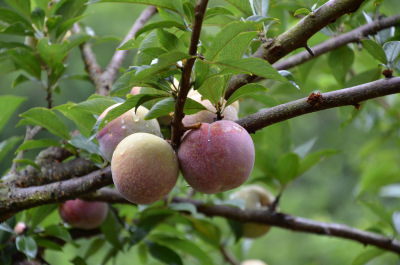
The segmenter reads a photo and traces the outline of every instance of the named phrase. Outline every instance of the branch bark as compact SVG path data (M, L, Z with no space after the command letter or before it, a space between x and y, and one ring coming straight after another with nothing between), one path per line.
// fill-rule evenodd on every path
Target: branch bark
M173 119L171 123L172 124L171 133L171 145L176 149L180 146L180 141L184 131L184 127L182 123L182 120L184 116L183 110L187 95L190 89L190 79L192 71L193 66L195 62L196 58L195 57L187 60L183 68L182 73L182 79L181 79L179 92L175 104L175 109ZM193 27L191 38L191 41L189 49L189 55L195 56L197 53L197 47L199 42L202 25L204 16L208 2L208 0L200 0L195 10L195 21Z
M331 38L330 39L311 48L315 56L312 56L306 51L301 52L282 61L278 62L273 65L277 70L281 70L288 69L306 62L328 52L350 43L359 41L366 36L375 34L380 31L387 28L398 25L400 24L400 14L386 18L379 19L371 23L362 26L339 36Z
M323 28L334 21L342 15L355 12L365 0L330 0L315 11L306 16L293 27L272 40L265 43L257 50L253 57L262 58L272 64L291 52L302 47L306 47L308 39ZM233 76L225 95L225 99L227 99L240 87L255 80L257 76L242 75Z
M299 99L294 101L283 104L261 111L238 120L236 122L245 128L249 133L253 133L267 126L283 121L299 116L314 112L337 107L353 105L359 108L359 103L366 100L391 94L400 93L400 76L388 79L384 79L348 88L321 94L313 94L306 98Z
M116 51L113 56L104 73L102 69L98 63L95 55L92 50L90 43L85 43L80 46L81 52L82 57L87 71L92 82L96 88L96 93L104 96L108 96L111 89L116 76L121 65L129 50ZM133 38L137 31L141 29L154 14L158 12L155 6L150 6L144 10L139 17L135 22L121 44L121 45L127 41L131 38ZM72 32L80 32L81 30L77 24L75 24Z

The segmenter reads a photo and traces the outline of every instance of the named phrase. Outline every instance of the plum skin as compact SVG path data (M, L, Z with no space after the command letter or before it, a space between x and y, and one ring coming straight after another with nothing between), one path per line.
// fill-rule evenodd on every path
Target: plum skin
M221 120L210 124L204 122L199 129L189 131L183 136L181 144L178 150L178 156L180 164L180 168L183 176L189 185L194 189L203 193L209 194L213 194L233 189L243 184L251 174L254 165L255 153L253 141L247 131L235 122L225 120Z
M93 229L99 227L103 223L107 216L108 212L108 205L103 202L90 202L79 199L69 200L62 204L60 204L58 209L60 216L65 222L74 227L88 230Z
M112 176L114 184L118 191L124 198L133 203L140 204L150 204L164 198L173 188L177 181L179 173L179 166L177 157L175 152L167 142L159 137L146 133L135 133L122 140L114 152L111 163Z
M266 210L270 208L274 202L275 198L268 190L258 185L249 185L242 188L230 196L231 199L243 199L245 202L245 210ZM242 233L243 237L250 238L257 238L265 234L270 230L270 226L263 224L251 222L247 222L242 225Z
M131 134L138 132L145 132L153 134L161 137L160 127L156 119L148 120L144 120L145 115L150 111L141 105L137 108L136 114L134 108L126 112L117 118L112 121L103 128L99 132L96 137L99 143L101 152L106 160L110 162L114 151L117 145L126 137ZM120 104L115 104L108 108L100 115L99 119L104 118L109 111L116 106L121 105Z

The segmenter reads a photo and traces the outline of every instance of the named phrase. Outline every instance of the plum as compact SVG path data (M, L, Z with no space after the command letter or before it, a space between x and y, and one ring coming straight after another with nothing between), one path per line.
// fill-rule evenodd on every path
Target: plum
M179 173L179 166L176 154L168 142L154 135L146 133L136 133L127 137L120 142L114 152L111 163L112 177L116 188L123 197L133 203L142 204L148 204L153 203L163 198L172 190L176 183Z
M199 129L188 131L183 137L178 151L178 155L181 171L184 178L193 189L208 194L212 194L226 191L237 187L243 184L247 179L252 171L254 165L255 153L253 141L247 131L242 127L236 123L231 121L222 120L209 124L204 122Z
M108 210L108 205L103 202L90 202L79 199L69 200L64 203L59 205L59 213L63 221L74 227L84 229L93 229L99 227L103 223L107 216Z
M98 133L96 137L99 143L101 152L106 160L110 162L114 151L117 145L127 136L137 132L144 132L153 134L162 137L159 124L156 119L148 120L144 120L145 115L150 111L141 105L137 108L136 114L134 108L131 109L112 121L108 124ZM99 119L104 118L109 111L116 106L120 105L120 103L112 106L108 108L100 115Z
M262 187L258 185L249 185L232 194L231 197L233 199L243 199L245 202L245 210L265 210L272 206L273 201L274 202L275 198L269 191ZM243 237L252 238L256 238L261 236L265 234L270 230L270 226L264 224L249 222L247 222L242 225L242 233Z

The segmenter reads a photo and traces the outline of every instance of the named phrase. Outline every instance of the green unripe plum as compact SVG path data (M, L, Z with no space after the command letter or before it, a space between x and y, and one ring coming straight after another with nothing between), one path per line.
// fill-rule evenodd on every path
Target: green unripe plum
M199 129L188 131L183 137L178 153L181 171L184 178L192 188L203 193L209 194L213 194L226 191L238 187L244 183L251 174L254 164L255 154L253 141L247 131L242 127L236 123L231 121L222 120L209 124L204 122Z
M243 199L245 202L245 210L265 210L272 206L273 201L274 202L275 198L269 191L262 187L257 185L250 185L240 189L240 190L231 195L231 199ZM261 236L265 234L270 230L270 226L262 224L249 222L243 224L242 229L242 233L243 237L252 238L256 238Z
M201 95L196 91L191 91L188 97L200 103L207 108L207 110L203 110L197 113L191 115L187 115L183 118L182 123L186 126L192 125L196 123L211 123L215 121L217 117L216 113L216 109L213 105L209 100L201 100ZM234 121L238 119L238 103L234 103L226 107L225 107L223 113L222 111L223 120L227 120Z
M156 135L162 137L160 127L156 119L148 120L144 120L145 115L150 111L142 105L137 108L136 114L134 108L131 109L112 121L108 124L98 133L96 137L99 143L101 152L102 152L103 156L107 161L111 161L112 155L117 145L126 137L134 133L140 132L144 132ZM116 104L106 109L100 116L99 119L104 118L109 111L120 104Z
M99 227L103 223L107 216L108 210L108 205L103 202L89 202L79 199L69 200L64 203L59 205L59 214L63 221L74 227L84 229L93 229Z
M112 177L116 188L123 197L132 203L141 204L148 204L153 203L163 198L172 190L176 183L179 173L179 169L178 160L175 152L172 148L169 143L157 136L146 133L136 133L127 137L120 142L114 152L111 163Z

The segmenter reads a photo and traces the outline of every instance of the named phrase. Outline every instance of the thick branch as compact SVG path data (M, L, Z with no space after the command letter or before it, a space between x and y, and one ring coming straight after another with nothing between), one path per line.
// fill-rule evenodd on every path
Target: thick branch
M365 0L330 0L315 11L305 17L294 26L271 41L267 42L261 46L253 56L259 58L263 58L272 64L291 52L299 48L306 47L308 39L323 28L334 21L342 15L355 12L364 1ZM233 77L227 90L225 97L227 99L240 87L253 81L258 76L238 75Z
M337 107L350 105L359 106L359 103L366 100L391 94L400 93L400 77L394 77L396 78L384 79L348 88L321 94L311 94L308 98L304 98L283 104L261 111L238 120L236 122L242 126L248 131L252 133L267 126L299 116L314 112Z
M182 78L180 84L181 86L179 90L178 96L175 103L175 110L172 122L171 135L171 142L172 146L176 149L179 147L180 141L184 131L184 127L182 123L182 120L184 116L183 110L187 95L190 89L190 82L193 65L194 65L196 59L195 57L187 60L183 68L182 73ZM202 25L204 16L208 2L208 0L200 0L195 10L195 20L193 28L189 50L189 55L195 56L197 53L197 47L199 42Z
M121 66L123 61L127 54L128 54L129 50L117 50L114 54L111 60L103 74L103 78L107 80L111 80L113 82ZM154 6L149 6L142 12L138 19L137 19L128 33L125 37L121 44L122 45L130 39L134 38L135 34L142 28L153 15L157 13L157 8Z
M301 64L317 57L332 50L336 49L349 43L356 42L360 41L363 37L375 34L381 30L400 24L400 14L394 16L377 20L371 23L362 26L351 31L336 37L330 39L311 48L314 54L314 57L309 54L309 52L305 51L301 52L282 61L275 63L274 66L277 70L281 70L288 69Z
M266 224L283 228L288 230L336 237L354 240L366 245L371 245L398 253L400 253L400 242L394 239L388 238L378 234L367 232L344 225L335 223L331 223L319 222L283 213L275 213L270 211L252 210L242 210L236 207L221 205L214 205L206 204L201 201L192 199L184 198L174 197L172 201L178 203L190 203L196 206L197 211L211 217L218 216L227 218L241 222L253 222ZM128 203L116 190L108 188L104 188L99 190L97 194L91 194L91 200L99 200L111 203Z

